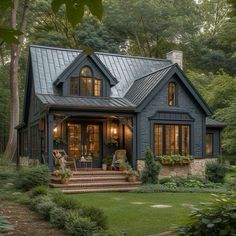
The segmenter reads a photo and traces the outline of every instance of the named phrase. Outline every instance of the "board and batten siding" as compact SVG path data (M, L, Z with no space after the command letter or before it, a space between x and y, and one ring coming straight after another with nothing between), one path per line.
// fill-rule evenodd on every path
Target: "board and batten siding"
M187 90L177 76L173 76L162 88L160 88L155 96L138 115L138 159L143 159L145 156L145 150L146 146L150 146L153 150L153 124L161 122L157 120L151 120L154 115L159 111L164 111L184 113L188 113L193 119L190 126L190 145L191 155L198 157L204 157L205 153L205 136L206 132L205 127L205 115L203 111L200 107L195 101L193 97ZM176 101L176 106L168 106L168 82L173 81L176 83L176 94L177 92ZM168 123L168 120L164 120L166 124L179 124L171 119ZM185 124L190 124L189 122Z

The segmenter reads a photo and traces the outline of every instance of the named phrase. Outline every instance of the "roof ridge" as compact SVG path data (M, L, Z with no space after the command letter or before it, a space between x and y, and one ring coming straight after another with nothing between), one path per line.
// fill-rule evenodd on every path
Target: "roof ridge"
M167 59L158 58L146 57L141 56L127 55L113 53L109 53L105 52L94 51L93 53L103 55L115 56L120 57L134 58L139 59L147 60L162 61L171 62L171 60ZM80 53L84 51L80 49L61 48L59 47L46 46L34 44L33 44L28 47L32 48L30 47L41 48L55 50L67 51L80 52Z
M167 69L167 68L176 66L176 62L175 64L172 64L164 67L153 72L147 74L134 80L134 83L136 81L144 78L151 75L161 71Z

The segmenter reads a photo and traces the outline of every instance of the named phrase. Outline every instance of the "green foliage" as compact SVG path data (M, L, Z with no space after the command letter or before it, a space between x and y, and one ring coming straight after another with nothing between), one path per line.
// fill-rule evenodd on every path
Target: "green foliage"
M174 154L172 155L164 155L159 157L160 162L163 164L167 164L176 165L176 164L180 165L185 164L189 164L193 158L190 155L184 156L178 154Z
M0 215L0 236L1 234L2 233L6 233L14 228L5 218Z
M37 186L31 189L30 196L32 198L36 197L40 195L47 195L49 190L48 187L49 186L41 185L39 186Z
M147 146L146 150L145 167L141 175L141 179L143 183L148 184L156 184L158 180L158 177L161 166L154 161L153 153L152 152L149 146L148 148Z
M67 0L63 0L57 1L59 0L53 0L51 4L53 12L56 13L57 13L61 7L61 6L65 4L66 8L66 16L68 20L74 28L79 22L81 22L84 15L85 7L86 6L87 6L91 13L95 16L100 20L101 20L103 12L102 0L98 0L94 1L90 0L77 0L71 1Z
M225 166L224 165L214 161L210 162L207 162L206 167L206 178L210 181L216 183L223 183L226 172L227 171Z
M187 224L179 227L178 230L179 235L208 235L215 236L222 235L220 236L227 235L236 235L236 196L234 193L231 197L225 196L216 196L217 198L213 201L209 203L204 204L202 209L195 209L191 215L189 221Z
M31 207L39 213L46 219L49 219L50 217L50 212L56 205L49 196L45 195L43 195L33 198L32 202L31 203Z
M65 226L66 218L68 214L68 213L64 208L60 207L55 207L51 209L50 214L50 222L55 225L59 228L64 228Z
M17 187L21 189L26 191L29 190L34 187L41 185L48 185L49 181L49 172L47 166L43 165L42 165L38 166L32 167L22 169L20 170L18 179L17 180Z
M97 208L93 207L83 207L83 214L82 212L83 217L87 217L92 220L91 221L96 223L96 227L102 229L107 229L108 227L107 221L107 217L104 215L103 211Z
M167 183L163 184L150 184L144 185L135 190L131 191L133 192L142 193L152 193L165 192L169 192L190 193L221 193L225 194L227 193L231 193L231 191L228 191L224 188L202 188L184 187L176 187L176 183L172 182Z
M92 222L89 218L81 217L81 215L77 212L73 211L68 214L66 218L65 227L68 234L68 235L75 236L92 236L95 232L97 230L95 222Z

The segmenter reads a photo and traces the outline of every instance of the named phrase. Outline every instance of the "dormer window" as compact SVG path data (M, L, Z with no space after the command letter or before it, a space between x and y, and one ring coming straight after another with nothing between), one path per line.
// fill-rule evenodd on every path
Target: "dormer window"
M169 82L168 87L168 105L171 106L175 106L176 104L176 84L173 82Z
M86 66L80 70L80 74L79 77L71 77L70 84L70 91L71 95L88 96L101 96L102 94L102 80L95 78L94 78L92 69L90 67Z

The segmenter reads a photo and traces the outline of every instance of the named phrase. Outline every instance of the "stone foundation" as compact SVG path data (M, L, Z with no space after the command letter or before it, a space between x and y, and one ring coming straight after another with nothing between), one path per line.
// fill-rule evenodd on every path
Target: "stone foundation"
M205 159L196 159L192 160L190 164L186 165L162 165L162 167L160 173L160 178L167 177L186 177L189 175L191 175L203 177L205 176L205 171L206 163L209 161L215 161L218 159L207 159L203 158ZM145 161L143 160L138 160L137 163L137 168L139 172L142 172L145 166Z

